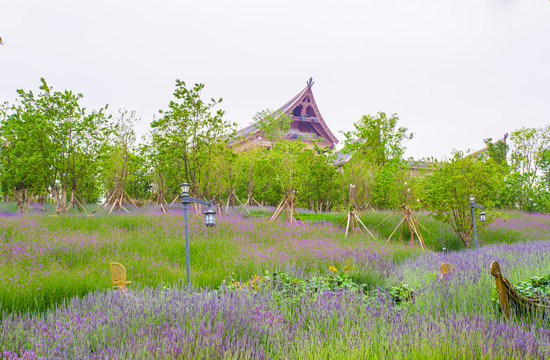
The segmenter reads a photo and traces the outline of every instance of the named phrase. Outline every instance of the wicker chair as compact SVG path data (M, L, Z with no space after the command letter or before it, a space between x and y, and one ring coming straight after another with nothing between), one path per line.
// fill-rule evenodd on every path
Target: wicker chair
M452 264L446 262L441 264L439 274L438 272L438 277L440 280L444 280L449 274L453 272L454 268Z
M118 289L122 297L127 294L127 290L126 285L131 283L130 281L126 281L126 271L123 265L117 263L111 262L110 264L112 280L113 287Z

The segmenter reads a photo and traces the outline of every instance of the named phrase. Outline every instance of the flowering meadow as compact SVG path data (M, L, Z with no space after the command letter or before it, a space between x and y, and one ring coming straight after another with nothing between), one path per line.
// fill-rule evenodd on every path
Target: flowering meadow
M42 310L68 298L111 287L109 262L119 262L126 267L134 288L159 285L168 286L180 283L185 277L185 248L183 215L176 210L166 214L152 214L81 217L16 216L0 218L0 310L17 311ZM392 245L358 235L344 239L341 233L330 222L287 226L280 223L270 223L261 218L219 217L216 228L204 227L204 219L201 215L190 219L190 252L193 287L217 287L227 278L238 280L269 270L279 270L306 275L310 273L327 272L330 264L338 265L352 259L358 262L356 274L381 279L393 257L401 254L420 253L421 249L412 249L407 244Z
M504 275L513 283L550 272L549 216L510 213L505 230L496 221L485 230L483 248L454 252L420 251L409 244L385 244L385 239L375 240L357 235L343 239L342 233L329 223L293 225L252 218L221 218L214 229L205 228L201 217L194 218L190 227L193 289L187 292L181 282L185 275L182 216L177 211L167 215L156 214L58 218L40 217L0 217L2 331L0 335L0 359L170 359L174 358L305 359L344 359L353 358L378 359L523 358L544 359L550 357L550 327L545 320L519 319L506 322L491 299L495 295L494 280L489 272L490 261L499 260ZM365 292L338 288L298 297L286 296L274 285L239 288L232 286L237 280L258 279L267 271L285 273L296 279L320 275L349 277L356 282L371 282ZM130 293L124 298L110 288L109 261L119 261L127 267ZM397 284L406 284L415 290L412 300L396 303L383 288ZM441 262L453 263L454 271L442 280L436 275ZM518 242L500 240L507 230L527 235Z

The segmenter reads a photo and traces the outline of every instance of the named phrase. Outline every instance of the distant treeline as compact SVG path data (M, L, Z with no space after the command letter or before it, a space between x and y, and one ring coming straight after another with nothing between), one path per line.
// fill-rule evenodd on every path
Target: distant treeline
M453 197L467 207L469 193L476 194L476 201L490 207L546 212L550 211L550 125L543 128L522 128L511 133L507 142L486 140L487 150L477 154L456 153L447 161L415 161L404 159L404 143L413 136L408 129L398 126L398 116L381 113L363 116L345 136L343 152L353 156L340 167L334 166L336 154L328 149L297 141L289 142L282 138L288 129L291 120L284 115L263 111L256 118L258 127L271 143L270 149L254 148L244 151L232 146L237 126L225 119L223 110L218 108L223 99L201 99L202 83L190 87L177 79L173 98L153 121L146 136L137 142L134 128L138 120L133 112L121 110L114 116L107 114L107 106L89 111L81 105L82 95L67 91L54 91L42 78L39 92L18 90L19 97L14 104L4 103L0 109L0 190L4 201L16 201L22 213L31 202L53 202L58 213L65 213L69 207L87 203L97 203L126 194L139 204L171 202L179 193L179 183L186 182L193 184L192 195L225 203L233 192L243 203L277 205L285 194L292 194L298 205L320 211L354 208L396 208L408 200L411 206L418 209L441 210L447 205L452 212Z

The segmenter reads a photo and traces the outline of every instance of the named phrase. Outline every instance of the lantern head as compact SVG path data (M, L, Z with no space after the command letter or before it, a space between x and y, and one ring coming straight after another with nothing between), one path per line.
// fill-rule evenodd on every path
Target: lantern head
M191 184L187 183L184 183L180 184L180 185L183 196L188 196L190 188L191 188Z
M480 214L480 220L481 222L485 222L486 220L486 214L483 210Z
M210 209L209 209L203 213L205 216L205 223L207 227L211 227L215 226L215 216L216 212L214 210Z

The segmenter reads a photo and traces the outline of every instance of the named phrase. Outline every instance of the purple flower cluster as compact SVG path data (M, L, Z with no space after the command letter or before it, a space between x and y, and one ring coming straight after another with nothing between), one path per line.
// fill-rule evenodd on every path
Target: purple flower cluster
M507 213L502 217L498 218L488 226L488 230L495 232L499 232L510 237L510 234L515 234L518 239L533 241L548 238L550 234L550 214L530 213L516 211Z

